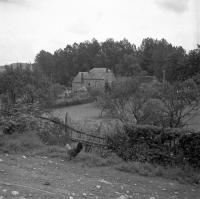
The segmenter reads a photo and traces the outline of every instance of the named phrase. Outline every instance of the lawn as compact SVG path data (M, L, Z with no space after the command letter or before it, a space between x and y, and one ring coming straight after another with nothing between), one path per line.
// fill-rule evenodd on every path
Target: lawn
M86 104L72 106L59 108L53 110L54 117L55 116L56 116L64 120L66 112L67 112L70 118L76 121L78 121L88 119L98 119L100 117L100 113L101 113L100 109L95 106L95 103L90 103Z
M81 130L85 132L89 132L89 133L93 132L93 134L100 135L110 134L112 132L116 130L116 119L111 118L107 116L104 113L101 117L101 111L100 109L96 107L95 103L87 103L89 104L78 105L62 108L54 109L53 111L53 115L57 117L58 117L64 121L66 112L68 113L68 123L69 125L74 127L79 130Z

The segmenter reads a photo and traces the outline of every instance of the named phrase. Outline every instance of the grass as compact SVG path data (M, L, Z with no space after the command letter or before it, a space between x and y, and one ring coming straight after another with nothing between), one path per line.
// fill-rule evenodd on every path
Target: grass
M192 168L187 166L183 168L175 167L171 167L155 166L151 164L147 163L133 162L124 162L122 163L117 165L116 164L114 168L120 171L126 172L134 174L138 174L143 176L156 177L160 177L178 181L181 183L200 184L200 172Z
M123 172L127 172L133 174L138 174L142 176L153 177L160 177L178 181L181 183L200 184L200 172L190 167L179 168L177 167L170 167L156 166L149 163L131 162L125 162L114 154L111 154L105 158L100 157L99 154L91 153L85 153L83 150L76 158L71 161L71 163L76 164L81 164L82 166L93 167L112 167L112 168ZM43 144L39 137L35 132L30 132L22 134L5 135L0 137L0 152L9 153L18 153L22 152L25 153L29 153L33 155L40 155L47 156L51 158L55 158L62 159L67 161L66 156L66 152L64 147L58 146L53 145L53 146Z
M35 133L36 132L26 132L28 133L21 134L3 135L0 138L0 151L4 152L5 153L10 153L15 152L13 153L28 151L32 150L36 148L44 147L44 145L40 139Z

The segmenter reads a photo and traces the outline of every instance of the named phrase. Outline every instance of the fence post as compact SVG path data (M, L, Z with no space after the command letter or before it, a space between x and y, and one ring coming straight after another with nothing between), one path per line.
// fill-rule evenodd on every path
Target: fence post
M71 142L70 135L70 131L67 127L68 123L68 114L66 111L65 118L65 130L66 142L69 143Z

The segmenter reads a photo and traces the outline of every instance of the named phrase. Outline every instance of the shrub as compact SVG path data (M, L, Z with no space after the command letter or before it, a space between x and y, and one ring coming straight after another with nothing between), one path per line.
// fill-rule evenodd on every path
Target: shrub
M68 137L66 133L61 125L59 125L64 123L57 118L50 118L56 121L58 121L59 124L53 123L54 122L45 121L41 121L41 123L38 129L38 134L40 138L45 144L52 145L59 145L64 146L66 144Z
M173 128L165 129L148 125L140 126L126 125L123 131L119 131L115 134L109 136L107 140L108 146L111 149L120 157L126 161L131 160L142 162L147 162L155 164L166 165L185 165L187 164L191 166L200 168L200 133L192 132L188 130L180 129L171 129Z

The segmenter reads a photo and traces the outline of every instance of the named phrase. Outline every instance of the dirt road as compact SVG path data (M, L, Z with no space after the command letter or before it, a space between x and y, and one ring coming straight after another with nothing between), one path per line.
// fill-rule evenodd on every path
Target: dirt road
M23 199L27 198L36 199L47 199L51 198L60 199L66 198L73 199L81 198L108 199L126 199L130 198L137 199L200 199L200 188L192 185L182 185L175 181L171 181L159 178L152 178L129 174L115 170L109 167L89 167L82 162L81 161L80 157L70 162L60 158L54 158L38 155L26 155L20 154L16 155L0 154L0 199L9 198Z

